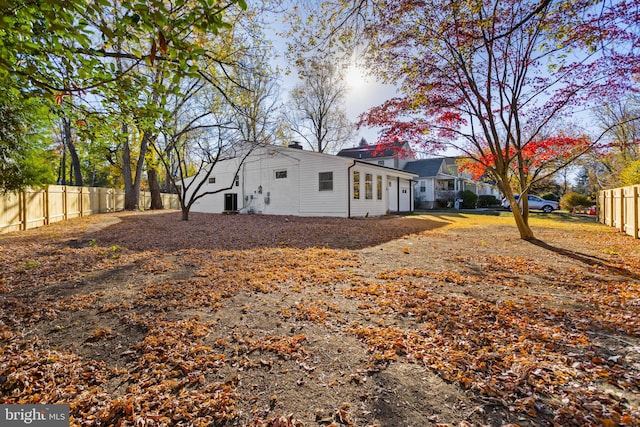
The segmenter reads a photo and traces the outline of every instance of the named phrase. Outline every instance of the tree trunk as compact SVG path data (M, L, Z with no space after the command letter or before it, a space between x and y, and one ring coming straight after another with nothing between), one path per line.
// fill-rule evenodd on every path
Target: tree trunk
M528 224L525 217L522 212L519 205L512 205L512 212L518 229L520 234L521 239L529 241L535 238L532 230Z
M512 191L507 185L502 185L501 189L505 195L509 202L521 239L529 241L535 239L533 232L528 223L528 216L522 212L528 212L528 207L527 194L520 194L520 200L516 201ZM519 201L523 202L523 206L520 205Z
M61 158L60 164L60 168L58 172L58 177L57 181L58 185L66 185L66 146L65 148L63 144L63 152Z
M133 190L137 201L137 205L139 205L139 199L141 183L143 169L144 169L145 158L147 153L148 145L150 138L149 132L144 131L142 139L140 149L139 156L136 163L135 176L133 183Z
M83 181L80 164L79 157L76 149L72 139L71 130L71 124L69 119L63 118L64 143L68 148L72 163L71 167L73 174L74 185L79 186L83 186Z
M129 141L128 126L123 123L123 134L125 139L123 143L122 163L123 179L125 194L125 210L133 210L137 209L139 201L139 193L135 193L133 190L133 183L131 165L131 157Z
M151 203L150 210L159 210L163 209L163 203L161 195L160 186L158 180L158 174L156 169L152 167L148 167L147 173L150 192L151 194Z
M182 209L182 220L187 221L189 220L189 214L190 208L186 206L183 206Z
M135 173L135 177L132 173L131 164L131 155L128 135L126 135L126 139L123 145L123 169L125 192L125 210L135 210L139 209L140 187L145 157L147 150L150 136L146 131L143 136L140 148L139 156L136 162ZM126 124L123 128L127 129Z

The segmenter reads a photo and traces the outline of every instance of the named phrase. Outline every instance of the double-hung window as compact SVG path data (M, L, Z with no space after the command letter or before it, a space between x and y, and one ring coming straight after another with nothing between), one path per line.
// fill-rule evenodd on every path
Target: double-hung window
M333 189L333 172L320 172L319 175L319 191L332 191Z

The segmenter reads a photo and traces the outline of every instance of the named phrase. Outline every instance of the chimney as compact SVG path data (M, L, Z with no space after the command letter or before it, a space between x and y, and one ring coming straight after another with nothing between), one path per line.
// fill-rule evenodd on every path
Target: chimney
M298 149L302 150L303 149L302 145L298 142L297 141L293 141L292 143L287 146L290 148Z

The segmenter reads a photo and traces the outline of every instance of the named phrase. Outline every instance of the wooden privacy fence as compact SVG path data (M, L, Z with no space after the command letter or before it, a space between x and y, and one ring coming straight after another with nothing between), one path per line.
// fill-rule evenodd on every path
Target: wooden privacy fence
M598 194L598 220L602 223L608 225L639 239L640 234L639 218L640 212L640 185L631 186L601 191Z
M51 185L42 190L29 189L18 193L0 194L0 233L25 230L38 227L58 221L95 214L112 212L124 210L124 191L110 188L82 187ZM178 195L162 193L163 206L168 209L180 209ZM140 192L140 209L149 209L151 202L151 192Z

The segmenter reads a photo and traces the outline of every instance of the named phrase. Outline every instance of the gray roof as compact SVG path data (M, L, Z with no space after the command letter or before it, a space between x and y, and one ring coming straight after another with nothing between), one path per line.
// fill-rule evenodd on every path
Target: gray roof
M366 145L343 149L336 155L338 156L359 159L366 159L390 157L394 157L400 155L403 157L407 156L403 148L406 142L396 141L391 143L384 143L372 145Z
M441 168L442 164L445 160L444 158L433 158L431 159L425 159L409 162L405 165L404 170L415 173L420 177L433 177L437 176Z

